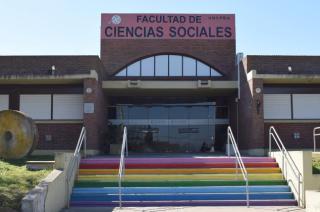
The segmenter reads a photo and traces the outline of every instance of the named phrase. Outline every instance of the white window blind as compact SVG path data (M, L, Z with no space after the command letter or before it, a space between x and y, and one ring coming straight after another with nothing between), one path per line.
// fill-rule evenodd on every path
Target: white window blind
M82 119L83 117L83 95L79 94L56 94L54 95L53 96L53 119Z
M20 95L20 111L24 112L25 113L33 119L51 119L51 96L50 94L40 95L31 95L27 94L29 95Z
M294 119L320 119L320 94L293 94L293 115Z
M1 110L5 110L9 109L9 95L0 95L0 112Z
M264 119L291 119L291 98L290 94L264 94Z

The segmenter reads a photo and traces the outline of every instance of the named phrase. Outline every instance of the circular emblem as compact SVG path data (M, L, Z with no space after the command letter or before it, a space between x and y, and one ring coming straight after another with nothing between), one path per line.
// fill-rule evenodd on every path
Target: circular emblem
M121 17L118 15L114 15L113 17L112 15L112 20L111 20L113 24L117 25L121 23Z

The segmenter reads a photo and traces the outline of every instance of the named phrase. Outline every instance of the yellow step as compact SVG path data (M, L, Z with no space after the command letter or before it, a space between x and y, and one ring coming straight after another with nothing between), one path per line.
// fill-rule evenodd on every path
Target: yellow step
M227 173L229 174L236 173L237 170L234 168L200 168L198 169L126 169L125 172L127 174L181 174L223 174ZM108 174L114 175L118 173L118 169L80 169L79 172L80 175L99 175ZM249 173L280 173L282 169L278 168L248 168L247 171ZM240 168L237 172L241 172Z
M128 181L159 181L164 180L162 181L171 180L178 180L176 181L183 180L241 180L243 179L241 173L237 174L239 175L233 174L192 174L186 175L176 174L172 174L152 175L154 174L146 175L126 175L125 174L124 179ZM248 176L249 180L283 180L283 177L281 173L271 173L269 174L249 174ZM109 181L117 181L118 179L118 175L79 175L78 180L88 180Z

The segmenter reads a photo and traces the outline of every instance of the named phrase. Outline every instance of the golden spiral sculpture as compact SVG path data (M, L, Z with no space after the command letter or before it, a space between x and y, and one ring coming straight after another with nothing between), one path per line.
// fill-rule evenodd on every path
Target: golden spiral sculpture
M38 132L37 127L33 120L21 112L12 110L5 110L0 112L0 157L7 159L19 159L29 154L34 150L38 143Z

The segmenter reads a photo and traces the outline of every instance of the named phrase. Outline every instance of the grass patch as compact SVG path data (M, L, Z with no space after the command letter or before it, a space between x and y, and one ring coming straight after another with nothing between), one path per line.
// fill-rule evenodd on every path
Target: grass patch
M27 170L25 164L27 160L53 160L53 157L36 157L32 156L30 157L18 160L0 160L0 207L7 208L16 209L14 210L19 210L21 206L21 201L25 194L35 186L45 177L49 174L51 170L31 171Z
M320 158L314 158L313 161L313 174L320 174Z

